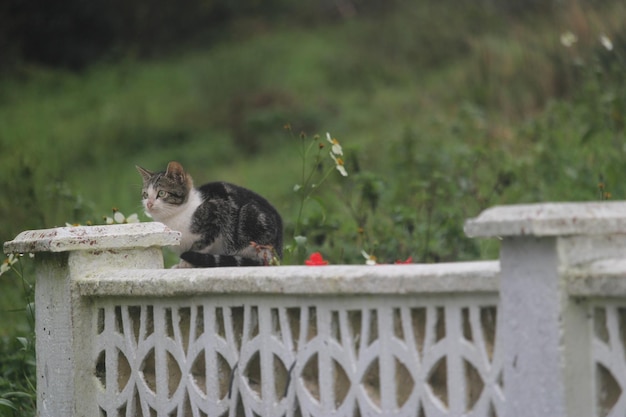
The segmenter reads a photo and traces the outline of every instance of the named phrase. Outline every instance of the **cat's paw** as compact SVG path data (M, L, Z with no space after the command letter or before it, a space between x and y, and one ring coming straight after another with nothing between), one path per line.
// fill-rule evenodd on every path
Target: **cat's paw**
M180 262L179 263L172 266L171 268L174 269L193 268L194 268L194 265L184 260L180 260Z

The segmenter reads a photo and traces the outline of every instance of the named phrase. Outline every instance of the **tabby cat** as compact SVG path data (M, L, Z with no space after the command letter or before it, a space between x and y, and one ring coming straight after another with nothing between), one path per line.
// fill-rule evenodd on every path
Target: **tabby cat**
M180 247L174 249L180 254L181 261L176 267L259 266L270 264L274 257L282 258L282 220L276 209L263 197L245 188L224 182L210 182L195 189L191 177L178 162L170 162L164 172L152 172L141 167L136 167L143 178L142 202L147 215L182 234Z

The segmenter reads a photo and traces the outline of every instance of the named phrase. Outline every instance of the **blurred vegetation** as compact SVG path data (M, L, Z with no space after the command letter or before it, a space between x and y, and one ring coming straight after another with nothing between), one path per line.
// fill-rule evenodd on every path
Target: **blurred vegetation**
M560 200L581 201L625 197L624 171L626 99L626 5L617 0L539 1L474 0L374 1L327 0L304 6L282 0L230 2L219 0L189 0L184 8L160 1L26 2L11 0L0 5L0 184L5 198L0 199L0 239L9 240L22 230L99 220L115 206L127 214L141 211L139 199L141 181L134 164L160 170L171 160L179 160L199 183L218 179L239 183L268 197L285 217L286 242L292 244L300 197L294 189L302 173L301 140L324 142L327 130L342 143L348 178L335 173L305 202L298 233L307 237L306 246L288 254L284 263L301 263L302 256L318 250L332 263L363 263L362 250L384 263L411 257L416 262L453 261L497 257L497 242L470 240L462 234L463 221L491 205ZM16 375L15 335L27 331L21 281L1 276L0 393L24 390L27 384ZM0 415L23 415L0 403Z

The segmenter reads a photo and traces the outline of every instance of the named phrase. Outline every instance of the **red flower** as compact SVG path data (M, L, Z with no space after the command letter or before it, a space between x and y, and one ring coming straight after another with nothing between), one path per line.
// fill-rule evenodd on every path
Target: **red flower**
M396 264L409 264L413 263L412 257L410 256L404 261L400 260L396 260L395 263Z
M310 255L309 259L305 260L305 264L309 266L317 266L328 265L328 261L324 260L320 252L315 252Z

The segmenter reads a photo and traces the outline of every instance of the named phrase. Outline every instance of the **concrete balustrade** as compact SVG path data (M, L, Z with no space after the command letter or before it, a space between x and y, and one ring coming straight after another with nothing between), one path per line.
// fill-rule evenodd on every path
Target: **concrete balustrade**
M3 246L6 253L36 253L36 332L38 413L42 416L339 416L369 415L392 416L603 416L626 415L626 260L626 202L558 203L493 207L465 224L468 236L501 239L500 260L456 263L371 266L359 265L197 269L164 269L161 249L178 243L179 234L158 223L62 228L24 232Z

